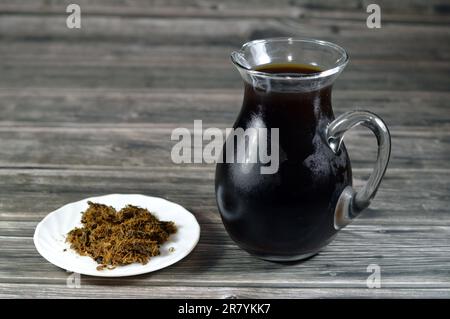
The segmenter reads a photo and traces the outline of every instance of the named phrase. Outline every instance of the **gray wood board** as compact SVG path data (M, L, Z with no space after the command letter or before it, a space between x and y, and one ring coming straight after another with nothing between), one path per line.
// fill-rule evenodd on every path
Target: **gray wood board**
M161 16L191 16L222 17L237 16L246 17L250 16L265 17L284 17L289 16L301 17L305 14L315 14L319 17L328 14L338 17L343 16L347 18L353 14L365 14L367 6L370 2L362 0L339 1L319 0L279 0L275 2L271 0L249 0L244 2L237 0L229 0L225 1L217 0L173 0L169 1L147 0L124 0L120 1L102 0L93 1L85 0L76 1L87 14L116 15ZM433 0L425 1L421 0L397 1L380 0L376 3L381 7L384 13L390 16L400 16L403 20L409 16L430 16L434 17L448 13L449 9L448 0ZM66 6L72 2L68 0L60 0L56 1L40 0L31 1L23 0L3 0L0 6L0 12L33 14L60 14L65 11Z

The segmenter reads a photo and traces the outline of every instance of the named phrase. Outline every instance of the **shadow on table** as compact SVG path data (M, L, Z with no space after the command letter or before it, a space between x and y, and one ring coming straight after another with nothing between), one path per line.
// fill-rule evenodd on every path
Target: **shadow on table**
M106 277L82 276L82 282L86 285L103 285L107 286L128 285L139 286L139 283L146 284L160 282L164 284L176 284L176 280L185 281L190 277L209 272L214 269L214 267L224 255L224 245L235 245L228 237L221 223L200 223L201 230L199 242L192 252L181 260L172 265L150 273L140 275L125 277Z
M254 275L258 274L265 275L275 272L291 271L292 268L299 267L304 263L318 255L316 255L300 261L290 262L274 262L263 260L249 254L240 248L230 239L221 222L205 222L201 223L201 233L199 242L193 251L187 256L178 262L165 268L150 273L128 277L112 278L83 276L81 281L88 285L123 286L168 285L181 285L191 283L205 282L225 279L230 280L245 277L246 272L250 272ZM197 216L202 213L192 210Z

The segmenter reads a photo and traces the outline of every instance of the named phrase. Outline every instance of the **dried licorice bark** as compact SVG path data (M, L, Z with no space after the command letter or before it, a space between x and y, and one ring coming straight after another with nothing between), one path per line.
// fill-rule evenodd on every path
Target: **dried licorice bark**
M96 203L88 202L89 208L83 213L81 221L83 225L81 228L75 228L68 233L66 241L70 243L72 248L81 255L92 257L96 262L100 264L96 269L113 268L120 265L125 265L137 262L142 264L146 264L152 256L156 256L160 254L159 246L168 240L169 236L177 231L175 224L170 221L160 221L146 209L130 205L126 206L117 212L113 207Z

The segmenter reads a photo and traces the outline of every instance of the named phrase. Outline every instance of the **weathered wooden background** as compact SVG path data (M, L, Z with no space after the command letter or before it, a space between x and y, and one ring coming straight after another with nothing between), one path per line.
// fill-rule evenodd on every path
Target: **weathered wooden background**
M251 0L244 1L160 0L86 0L70 1L34 0L1 0L0 5L0 297L7 297L286 297L450 297L450 2L441 0L377 1L382 9L382 29L366 28L366 5L373 1ZM170 160L172 128L192 125L194 119L202 119L205 126L229 127L236 117L242 97L241 80L229 61L229 52L248 40L274 36L293 36L319 38L336 42L348 50L352 60L334 87L334 107L336 115L355 108L367 108L381 115L391 128L393 146L390 166L374 203L358 220L341 232L333 243L317 256L305 262L292 265L276 264L255 259L236 247L224 231L214 200L214 165L174 165ZM160 196L180 203L195 214L202 227L201 241L192 254L174 266L155 273L129 278L107 279L82 276L80 289L66 287L67 273L45 261L34 248L32 237L36 224L48 213L66 203L90 196L110 193L139 193ZM356 184L361 184L371 171L375 154L375 140L369 131L357 129L345 139L352 159ZM71 30L66 27L66 4L77 2L82 8L82 28ZM381 268L381 289L367 289L368 264L378 264Z

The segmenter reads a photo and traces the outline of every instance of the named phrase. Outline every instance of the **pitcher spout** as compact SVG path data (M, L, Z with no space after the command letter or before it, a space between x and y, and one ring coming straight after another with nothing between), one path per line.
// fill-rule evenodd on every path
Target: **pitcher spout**
M237 66L242 69L251 70L252 67L251 66L247 61L245 57L245 54L241 51L233 51L230 56L233 63Z

